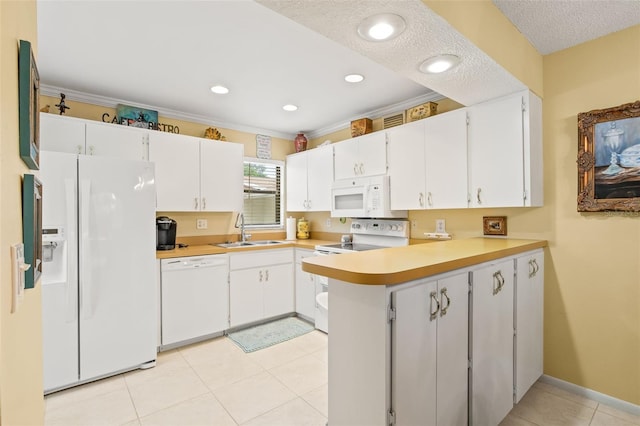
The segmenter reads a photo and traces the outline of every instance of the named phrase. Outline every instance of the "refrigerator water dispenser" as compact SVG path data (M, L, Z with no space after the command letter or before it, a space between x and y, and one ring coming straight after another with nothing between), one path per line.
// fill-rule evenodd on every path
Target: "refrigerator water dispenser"
M63 227L43 227L42 246L43 268L43 274L42 279L44 284L66 282L67 278L67 247L65 235Z

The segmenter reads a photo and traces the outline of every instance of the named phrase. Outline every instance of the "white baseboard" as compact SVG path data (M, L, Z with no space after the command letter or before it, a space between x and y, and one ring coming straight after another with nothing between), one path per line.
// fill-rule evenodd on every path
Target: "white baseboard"
M639 416L640 416L640 406L626 401L615 398L610 396L581 386L559 379L546 375L542 375L539 380L543 382L573 393L607 405L617 409L623 411Z

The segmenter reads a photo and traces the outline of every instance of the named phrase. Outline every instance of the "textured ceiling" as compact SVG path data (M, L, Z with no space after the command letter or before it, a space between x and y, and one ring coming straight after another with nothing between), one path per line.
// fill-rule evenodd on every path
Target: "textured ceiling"
M520 31L541 54L548 54L636 25L640 24L640 0L492 0L501 11Z

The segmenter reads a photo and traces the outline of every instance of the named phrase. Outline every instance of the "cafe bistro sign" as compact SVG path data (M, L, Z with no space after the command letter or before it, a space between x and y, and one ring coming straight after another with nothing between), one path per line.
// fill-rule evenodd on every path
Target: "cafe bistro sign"
M102 116L102 122L115 123L127 126L142 128L147 128L166 132L179 134L179 127L174 125L166 124L158 122L158 115L157 111L149 110L121 104L118 104L116 108L116 114L112 119L109 113L104 113Z

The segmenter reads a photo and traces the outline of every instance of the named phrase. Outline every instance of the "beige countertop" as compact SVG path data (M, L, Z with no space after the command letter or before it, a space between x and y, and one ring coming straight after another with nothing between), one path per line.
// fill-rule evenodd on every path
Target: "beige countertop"
M224 248L209 244L204 244L190 245L184 248L178 248L171 250L160 250L156 251L156 259L162 259L179 257L196 256L230 253L270 249L275 249L293 247L313 250L317 244L333 244L335 241L322 240L318 239L305 239L307 240L297 239L299 240L287 241L281 244L260 246L246 246L230 248Z
M418 244L400 247L336 255L311 257L303 260L302 269L307 272L357 284L378 285L391 285L414 280L536 249L545 247L548 243L544 240L506 239L499 238L473 238L468 239L444 241L428 244Z

